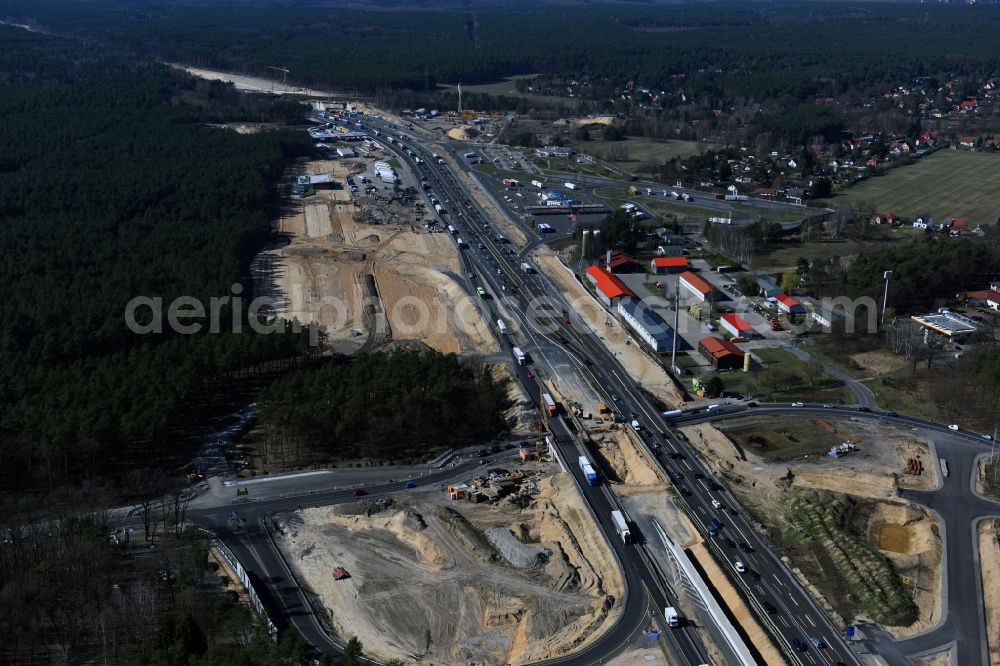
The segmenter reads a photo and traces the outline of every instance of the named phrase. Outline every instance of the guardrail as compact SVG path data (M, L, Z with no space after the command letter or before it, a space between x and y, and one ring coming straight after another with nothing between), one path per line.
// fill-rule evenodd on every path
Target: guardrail
M259 595L249 577L248 573L229 548L220 540L213 535L210 540L210 544L220 553L236 574L239 580L247 592L251 605L264 622L273 641L277 639L278 630L263 604Z

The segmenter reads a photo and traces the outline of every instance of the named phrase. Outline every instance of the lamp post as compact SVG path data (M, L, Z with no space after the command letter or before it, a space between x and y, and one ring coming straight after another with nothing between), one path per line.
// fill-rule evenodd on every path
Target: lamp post
M888 295L889 279L892 274L892 271L885 271L883 276L884 282L884 291L882 313L880 325L884 326L886 310L887 308L887 299Z

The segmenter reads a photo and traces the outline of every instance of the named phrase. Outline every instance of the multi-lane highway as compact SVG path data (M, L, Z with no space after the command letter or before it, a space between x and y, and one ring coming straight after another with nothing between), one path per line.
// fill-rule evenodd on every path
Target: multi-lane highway
M523 273L515 251L498 238L500 234L493 221L460 184L449 168L435 163L428 152L419 145L409 144L410 149L422 156L422 164L418 164L396 146L397 154L429 182L447 212L448 221L465 241L460 250L470 289L481 287L490 295L480 302L486 320L493 323L500 317L514 325L529 341L525 348L539 367L550 366L559 357L582 371L588 363L563 350L561 332L566 330L563 303L545 298L548 289L544 277L536 273ZM622 566L627 590L623 616L616 627L588 648L569 659L573 663L599 663L619 652L630 639L650 624L650 613L662 614L664 608L676 604L644 548L622 543L611 520L611 512L620 508L617 500L606 486L590 487L574 463L580 453L578 442L560 417L549 420L549 427L558 453L582 490L584 497ZM707 663L706 651L690 627L665 633L677 663L696 664ZM542 384L530 365L516 365L518 380L535 404L539 402ZM498 333L497 337L508 353L514 345L508 337Z
M403 145L423 157L423 164L410 163L430 182L437 195L447 202L449 221L468 242L462 256L470 271L495 298L483 303L488 321L500 316L520 321L526 340L525 351L547 357L550 351L575 357L579 372L588 375L610 404L617 395L617 407L627 419L641 422L644 440L676 486L682 503L695 523L707 534L712 517L723 523L717 537L707 537L710 548L761 617L791 662L806 664L858 663L842 637L843 628L833 626L753 527L746 516L713 480L691 446L668 428L661 415L608 349L579 322L559 294L547 288L544 276L521 273L505 244L497 240L497 231L491 219L461 185L448 166L429 160L429 152L415 142ZM573 473L610 539L616 535L608 515L617 502L610 493L588 488L577 472ZM537 380L522 366L519 378L533 398L538 395ZM565 458L573 461L575 445L565 441L556 426L553 430ZM638 548L617 549L628 574ZM630 583L628 608L631 612L637 589ZM644 565L642 579L657 580L656 574ZM394 129L375 121L381 132L392 133ZM736 561L740 561L746 572L736 573ZM409 156L392 145L404 160Z

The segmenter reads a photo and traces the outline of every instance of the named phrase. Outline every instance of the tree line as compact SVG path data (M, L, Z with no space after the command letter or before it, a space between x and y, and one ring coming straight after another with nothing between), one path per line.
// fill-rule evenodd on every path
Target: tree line
M5 305L0 324L0 452L5 462L0 473L0 489L51 488L65 481L117 474L132 463L173 456L187 401L212 377L301 355L308 349L306 334L269 335L233 334L225 323L219 335L135 335L124 323L125 306L135 296L162 297L165 308L178 295L192 296L207 304L212 296L231 296L231 285L243 282L250 259L270 238L268 211L275 199L272 184L281 175L284 161L309 150L308 136L279 131L247 136L201 125L230 113L241 119L290 119L291 107L241 99L228 85L203 83L149 60L108 49L96 50L77 42L0 26L0 116L0 243L0 301ZM221 322L231 322L232 305L222 310Z
M426 457L426 453L451 447L492 440L505 428L501 411L507 406L506 384L494 378L488 366L463 363L456 356L430 352L397 351L392 353L364 355L354 361L332 360L317 368L290 371L263 391L258 402L261 431L259 447L268 462L301 463L319 459L367 460L395 460Z
M502 7L481 3L473 8L419 4L402 11L385 11L384 3L373 3L371 8L319 6L299 7L293 12L261 2L215 3L94 2L10 0L7 13L42 26L143 49L163 58L257 74L272 74L267 66L288 67L296 81L374 92L382 87L433 91L439 82L474 84L530 73L587 80L578 94L597 101L619 97L626 82L671 90L680 79L686 92L656 101L666 108L684 106L692 100L704 101L707 111L728 99L740 106L765 100L781 101L783 107L821 97L851 94L877 96L893 85L943 73L979 78L994 75L999 61L994 42L1000 8L986 4L972 7L823 1L806 4L787 2L764 5L644 5L601 4L574 7L572 13L557 5ZM883 43L888 35L906 35L874 55L870 45ZM954 35L962 35L962 58L954 57Z

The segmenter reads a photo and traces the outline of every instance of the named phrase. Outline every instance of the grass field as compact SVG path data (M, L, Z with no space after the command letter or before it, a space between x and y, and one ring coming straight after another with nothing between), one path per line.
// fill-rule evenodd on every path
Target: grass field
M874 205L879 212L892 213L910 218L925 212L931 214L936 222L943 222L953 217L966 217L971 229L980 224L994 224L1000 214L1000 155L952 150L940 150L910 165L890 170L887 174L870 178L846 190L835 199L865 200Z
M807 455L821 454L844 441L843 437L820 427L812 420L770 418L763 420L749 418L728 423L719 428L743 448L771 460L798 458Z
M616 166L629 170L633 170L640 164L647 162L654 162L660 164L673 157L685 157L698 154L706 148L697 142L689 141L653 139L642 137L627 137L624 141L612 142L600 140L584 141L573 141L570 146L576 151L587 153L602 158L606 158L610 147L624 148L627 152L628 158L622 161L616 162ZM599 130L593 130L593 133L599 135Z

